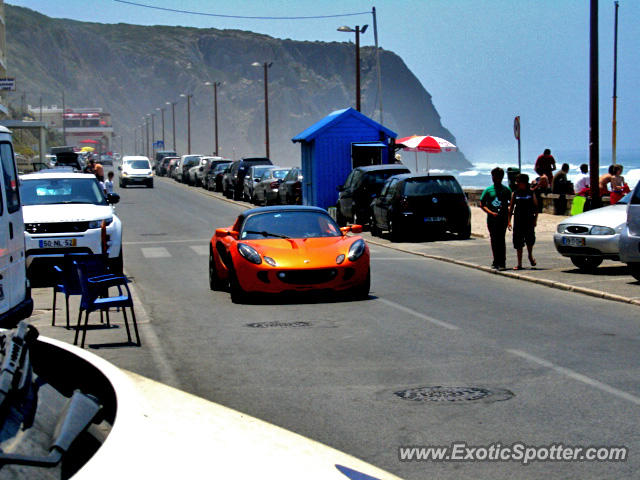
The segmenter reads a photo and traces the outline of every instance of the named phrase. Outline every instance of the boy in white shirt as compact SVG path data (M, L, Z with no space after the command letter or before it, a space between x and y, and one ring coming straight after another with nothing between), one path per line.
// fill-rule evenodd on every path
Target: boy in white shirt
M113 181L114 173L113 171L109 171L108 174L108 178L107 180L103 182L103 186L105 194L110 194L114 193Z

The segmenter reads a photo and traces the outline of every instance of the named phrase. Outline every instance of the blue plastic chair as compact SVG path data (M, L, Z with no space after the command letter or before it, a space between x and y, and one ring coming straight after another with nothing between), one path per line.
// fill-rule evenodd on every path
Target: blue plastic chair
M73 345L77 345L79 333L81 328L82 314L85 313L85 318L81 343L81 348L84 348L88 324L89 314L95 311L108 312L109 308L122 308L125 325L129 344L132 340L126 310L130 307L137 346L141 345L134 309L132 297L128 285L129 281L126 277L113 275L94 277L89 276L87 267L84 263L73 260L82 293L76 331ZM118 287L118 296L109 296L108 292L111 287Z
M53 287L52 326L55 326L56 304L57 293L61 293L65 295L66 312L66 328L70 329L69 308L69 297L73 295L81 295L82 293L76 271L73 264L73 260L84 263L87 267L87 272L90 277L110 276L108 264L102 255L89 254L85 253L66 253L62 259L62 268L58 265L54 265L54 271L59 275ZM109 324L108 311L107 313L107 324Z

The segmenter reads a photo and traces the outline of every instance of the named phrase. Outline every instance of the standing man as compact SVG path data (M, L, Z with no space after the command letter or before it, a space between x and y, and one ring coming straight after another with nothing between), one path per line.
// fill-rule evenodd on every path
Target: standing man
M493 259L492 268L499 269L506 269L506 249L505 238L508 222L508 209L512 193L510 189L502 184L504 176L504 169L497 167L491 171L493 185L485 189L481 196L481 208L487 215L487 225L490 236Z
M551 154L550 149L545 149L542 155L537 158L534 168L535 171L539 176L546 175L549 181L549 184L551 184L553 179L553 171L556 170L556 163L554 158Z
M562 166L560 171L554 176L552 184L552 193L559 195L558 198L554 199L554 210L555 215L565 215L567 206L566 201L566 194L573 194L573 184L568 180L567 175L570 167L566 162Z

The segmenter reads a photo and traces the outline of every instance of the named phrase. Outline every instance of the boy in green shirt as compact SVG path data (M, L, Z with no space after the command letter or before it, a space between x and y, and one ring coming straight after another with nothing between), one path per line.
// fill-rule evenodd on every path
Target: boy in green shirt
M486 188L481 195L481 208L487 215L487 225L490 236L493 259L492 268L499 269L506 269L506 247L505 238L508 222L508 209L511 197L511 189L501 184L504 177L504 170L499 167L495 167L491 172L493 182L492 186Z

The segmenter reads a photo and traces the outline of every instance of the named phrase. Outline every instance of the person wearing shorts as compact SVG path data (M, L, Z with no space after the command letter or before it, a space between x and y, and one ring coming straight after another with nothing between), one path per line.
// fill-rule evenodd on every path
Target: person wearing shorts
M508 229L513 231L513 245L517 253L517 265L513 270L519 270L523 269L522 262L523 249L526 244L528 254L528 258L532 267L536 266L536 261L533 255L533 247L535 243L535 229L537 221L538 209L537 199L534 193L530 188L528 175L524 174L519 174L516 178L516 188L513 193L509 207L508 218ZM514 221L512 226L512 217Z

